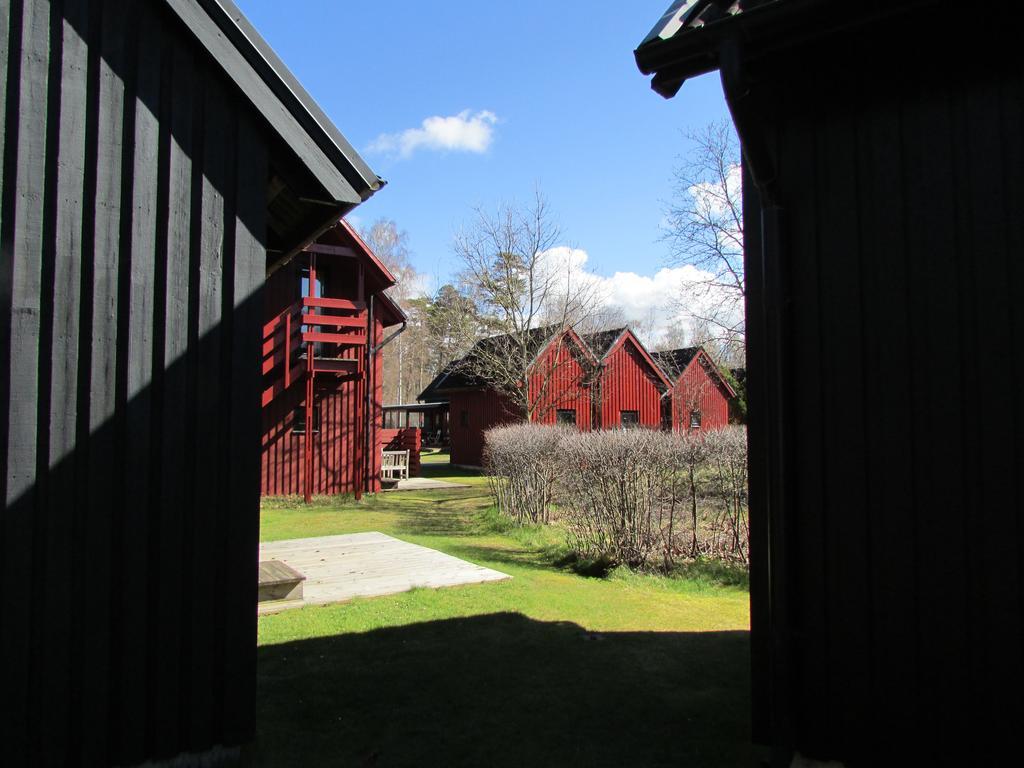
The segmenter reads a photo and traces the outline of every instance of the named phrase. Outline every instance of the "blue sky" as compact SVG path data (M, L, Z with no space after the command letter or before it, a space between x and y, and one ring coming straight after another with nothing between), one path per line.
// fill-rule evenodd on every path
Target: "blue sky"
M492 208L502 201L527 200L536 185L541 188L564 231L566 244L588 252L587 268L608 277L620 271L653 278L664 265L666 246L657 240L665 201L671 196L671 168L687 145L681 133L728 115L716 74L686 83L679 96L667 101L653 93L633 62L632 50L668 6L669 0L590 1L522 0L512 3L305 0L237 0L238 4L317 101L388 186L355 212L361 225L387 216L407 231L416 268L443 281L458 267L451 246L453 232L469 218L474 204ZM373 151L380 137L419 128L427 117L455 117L468 109L462 124L478 116L478 129L491 135L484 151L436 149L422 144L403 158L395 137L392 151Z

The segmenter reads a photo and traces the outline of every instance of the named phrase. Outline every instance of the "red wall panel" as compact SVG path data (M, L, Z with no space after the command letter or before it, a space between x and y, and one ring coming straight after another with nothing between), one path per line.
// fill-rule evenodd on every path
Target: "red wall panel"
M621 411L638 411L640 425L651 428L660 428L662 421L662 400L663 384L631 340L627 338L606 360L600 383L600 428L617 429L621 424Z
M577 428L588 432L592 427L592 410L591 387L586 382L586 372L569 341L556 348L552 347L538 365L539 370L530 379L531 397L537 404L534 410L534 422L553 425L557 418L557 410L575 410Z
M364 382L353 376L337 376L321 373L316 376L315 402L320 408L320 431L313 436L314 456L314 493L325 495L354 493L363 462L365 425ZM303 493L304 435L293 433L294 411L304 404L305 380L303 373L294 378L292 385L264 408L262 418L261 495L290 495ZM371 392L370 439L371 452L369 477L364 480L364 492L374 492L380 489L379 474L380 462L379 437L382 409L382 355L377 355L366 383ZM271 319L297 299L299 265L297 259L275 273L267 284L265 294L265 319ZM384 328L379 320L374 322L374 336L378 344L383 340ZM336 296L346 298L344 287L335 284L331 292ZM365 349L354 348L346 355L353 359L365 354ZM280 376L276 369L268 377Z
M420 451L421 447L421 429L414 427L396 429L378 429L378 449L376 455L380 456L380 450L396 451L403 450L409 450L409 477L418 477L421 473ZM377 473L379 477L379 467Z
M482 462L484 442L484 434L488 429L517 420L505 397L492 390L467 390L452 393L450 399L450 423L451 463L470 466L480 466Z
M674 386L672 398L672 414L673 428L677 431L689 431L691 410L698 409L701 414L701 429L704 431L728 427L728 396L722 384L706 368L698 355L686 368Z

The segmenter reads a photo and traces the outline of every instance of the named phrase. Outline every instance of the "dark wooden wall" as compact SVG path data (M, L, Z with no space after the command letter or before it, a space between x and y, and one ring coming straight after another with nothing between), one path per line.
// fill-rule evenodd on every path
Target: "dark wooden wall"
M248 106L180 25L155 2L4 0L0 16L2 183L0 202L0 477L5 504L0 531L0 665L4 705L2 762L9 765L130 764L249 741L253 735L258 498L260 289L265 271L266 140Z
M774 741L817 757L842 759L849 765L881 765L906 757L914 764L952 764L968 753L977 764L1018 737L1024 662L1024 302L1024 79L1017 47L988 24L983 49L965 48L958 32L939 23L924 29L915 28L868 34L751 67L778 172L778 210L761 212L748 205L749 358L754 610L755 698Z

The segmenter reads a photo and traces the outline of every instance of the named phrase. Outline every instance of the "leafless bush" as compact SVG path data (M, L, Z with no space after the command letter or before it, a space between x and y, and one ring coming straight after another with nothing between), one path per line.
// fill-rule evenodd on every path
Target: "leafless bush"
M499 511L521 524L550 523L550 508L554 498L556 480L563 466L560 446L568 430L563 427L529 424L518 424L490 429L485 435L484 465L486 474Z
M731 427L725 429L709 432L705 438L706 458L708 469L709 493L717 502L717 511L712 528L713 539L711 549L713 554L747 562L749 551L749 532L747 458L747 431L741 427Z
M519 523L548 523L553 503L557 503L570 548L584 560L641 567L658 565L670 569L678 559L709 558L746 563L749 555L746 431L741 426L703 433L682 434L647 430L622 430L585 433L566 428L520 424L487 432L484 464L500 511Z
M684 490L680 471L683 441L679 436L669 433L638 429L634 430L575 433L563 439L562 450L567 470L561 475L559 499L568 531L569 544L580 556L590 559L603 559L636 567L648 565L658 552L670 560L676 530L675 521Z

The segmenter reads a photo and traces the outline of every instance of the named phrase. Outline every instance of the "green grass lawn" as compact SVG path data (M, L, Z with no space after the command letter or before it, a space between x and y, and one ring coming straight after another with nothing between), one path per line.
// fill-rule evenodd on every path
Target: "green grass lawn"
M507 530L494 515L485 482L473 473L449 470L443 454L424 467L424 474L467 483L467 489L380 494L363 500L323 499L308 507L292 500L268 500L263 504L261 538L271 540L376 530L511 574L510 581L437 590L419 589L397 595L289 611L259 619L258 765L738 765L748 761L749 726L748 593L696 579L673 579L616 572L603 579L584 577L555 565L561 550L557 529Z

